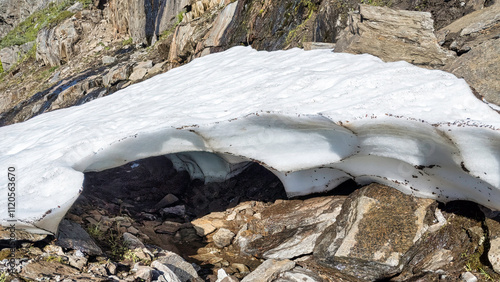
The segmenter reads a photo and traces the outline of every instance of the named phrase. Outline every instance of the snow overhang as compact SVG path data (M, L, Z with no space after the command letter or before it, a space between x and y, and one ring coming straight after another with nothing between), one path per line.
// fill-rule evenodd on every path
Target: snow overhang
M258 162L278 176L290 197L329 190L348 179L353 179L359 183L379 182L416 196L448 201L460 199L473 201L495 210L500 210L500 115L474 96L465 81L445 72L419 68L404 62L385 63L373 56L333 53L327 50L304 51L297 49L272 52L256 51L248 47L236 47L227 51L196 59L191 63L86 104L43 114L25 122L0 128L0 161L4 176L0 178L0 185L5 196L0 197L0 212L3 225L8 225L10 220L17 220L17 228L39 233L54 233L61 220L81 192L85 172L103 170L148 157L168 154L176 167L189 171L192 177L212 181L222 181L242 170L248 162ZM15 216L9 219L8 177L7 173L9 166L15 168Z

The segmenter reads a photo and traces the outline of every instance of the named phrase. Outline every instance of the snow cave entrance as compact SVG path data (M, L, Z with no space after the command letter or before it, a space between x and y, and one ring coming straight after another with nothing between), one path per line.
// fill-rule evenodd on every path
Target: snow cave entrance
M195 178L184 170L177 170L170 154L133 161L121 166L98 172L86 172L82 193L68 213L67 218L79 221L82 225L91 234L105 252L109 255L114 256L113 246L108 238L117 238L126 232L133 233L138 230L137 237L145 242L182 255L187 257L206 244L190 225L191 221L213 212L222 212L243 202L252 201L273 202L279 199L288 199L286 192L279 178L266 168L255 162L249 162L236 175L222 182L206 182ZM353 181L349 181L325 194L348 194L359 187ZM300 198L314 197L318 194Z

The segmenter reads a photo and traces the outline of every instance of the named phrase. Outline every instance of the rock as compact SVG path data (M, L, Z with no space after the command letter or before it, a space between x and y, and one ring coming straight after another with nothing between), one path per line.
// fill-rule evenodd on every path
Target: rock
M189 281L193 279L197 279L199 277L197 272L191 264L187 262L181 257L175 253L166 251L163 251L158 254L158 258L154 261L163 264L170 269L182 282ZM158 267L154 266L155 267L158 269Z
M107 87L111 86L119 82L120 81L128 79L131 73L132 69L131 65L127 63L122 63L110 69L108 73L103 77L103 85Z
M78 250L92 256L102 255L102 251L100 247L96 244L87 232L77 223L67 220L62 220L59 226L58 237L57 244L62 247L68 249Z
M304 50L308 50L325 49L334 49L335 47L335 43L331 43L315 42L303 42L303 44Z
M127 232L122 235L124 240L124 243L127 244L128 248L132 249L130 250L139 249L144 249L145 247L141 240L140 240L135 236Z
M11 230L7 227L0 226L0 239L3 240L10 240L12 234L16 234L15 235L16 240L28 241L33 242L41 241L47 237L47 234L36 234L23 231L19 230L16 229L15 232L11 232Z
M401 274L397 277L396 281L404 281L413 277L418 277L429 274L434 274L434 277L442 275L446 275L457 281L465 266L480 252L482 252L482 245L484 242L484 231L481 224L485 217L476 204L460 201L448 203L442 210L443 216L447 219L447 223L434 232L423 235L403 257L401 260L405 265ZM436 278L426 279L431 280Z
M477 46L470 51L457 58L456 60L446 65L443 70L453 73L458 77L464 78L478 93L482 97L489 102L500 105L500 81L497 76L500 72L500 39L491 39Z
M264 209L260 212L261 216L260 220L252 216L252 220L249 222L247 231L242 233L237 237L237 241L243 252L264 258L285 259L289 259L312 253L317 239L326 228L334 223L337 216L340 212L345 197L340 196L338 197L321 197L308 199L303 201L297 200L277 202L269 207Z
M207 48L212 47L216 47L221 45L221 40L224 33L229 25L235 14L238 2L233 2L228 4L217 17L214 22L212 27L209 32L205 36L204 47Z
M468 51L472 49L476 46L488 40L497 38L498 33L500 30L500 2L499 2L491 6L474 12L464 16L455 21L438 31L437 33L440 38L439 40L446 46L460 54Z
M63 276L68 276L73 275L78 273L78 270L70 266L55 262L39 261L37 262L31 262L24 266L21 272L22 277L35 280L39 278L40 275L51 277L56 275Z
M144 78L148 72L148 70L144 68L136 68L132 73L129 78L132 82L138 81Z
M209 234L210 234L216 230L216 227L213 226L211 222L211 220L203 219L205 218L199 218L201 219L197 219L191 222L198 235L198 236L203 237Z
M270 259L265 261L252 272L244 278L241 282L261 281L264 282L274 281L280 273L285 272L291 269L295 266L295 262L288 260L278 260Z
M105 64L111 64L115 62L116 62L117 58L113 56L103 56L102 59L102 63Z
M161 214L165 216L173 216L171 215L182 217L185 215L186 211L186 209L184 205L177 205L179 206L169 207L165 208L160 211Z
M51 254L55 254L61 256L65 255L64 254L64 252L60 246L52 245L46 245L43 249L44 252Z
M231 267L234 269L238 271L238 273L246 274L250 272L248 267L245 265L241 263L233 263L232 262Z
M104 277L105 277L108 275L107 270L105 265L98 263L90 263L88 266L88 272Z
M178 197L177 197L174 195L169 193L161 200L155 205L155 208L163 208L167 206L173 205L175 203L179 201ZM155 65L156 66L160 64Z
M398 11L385 7L379 7L367 5L360 5L359 14L351 13L349 17L349 26L342 32L334 50L336 52L344 52L356 54L368 53L377 56L387 62L403 60L416 65L437 66L444 66L449 60L454 58L453 53L442 49L439 45L433 29L433 21L430 13L425 12L407 11L402 10Z
M180 223L168 221L164 221L160 226L155 227L155 232L157 233L164 234L168 234L175 235L175 234L182 226L182 224Z
M57 2L57 0L26 0L22 1L0 1L0 38L4 37L8 32L16 26L23 21L32 13L44 7L53 2Z
M461 276L462 281L471 282L476 282L479 280L470 272L464 272Z
M273 281L277 282L319 282L324 281L319 275L310 270L300 267L295 267L294 269L281 273L276 280Z
M158 281L171 282L181 282L181 281L170 268L166 266L160 262L155 260L151 263L151 267L153 267L160 271L160 275L157 280Z
M0 50L0 61L2 65L2 67L4 71L8 71L21 57L20 51L18 46L14 45L14 46L7 47Z
M214 282L237 282L238 280L230 276L229 276L222 268L217 271L217 280Z
M162 72L162 70L163 66L167 63L165 62L160 62L162 63L158 63L153 66L148 72L149 75L154 75Z
M217 247L222 248L223 248L231 244L232 239L235 237L235 234L229 230L225 228L220 228L213 236L214 243Z
M67 61L80 51L74 48L76 44L81 38L81 31L72 19L67 19L60 24L52 28L43 28L38 34L36 42L37 48L36 59L43 61L45 65L54 66L58 66Z
M81 2L77 2L75 3L71 6L68 9L67 7L67 11L72 12L70 13L75 13L79 11L83 10L83 8L84 8L82 3Z
M485 222L488 228L490 248L488 252L488 258L491 264L494 271L500 274L500 222L494 219L486 218Z
M138 280L146 282L151 282L153 279L153 273L154 269L153 268L148 266L144 266L136 264L132 270L132 272L135 272L134 277L137 281Z
M314 251L314 258L322 264L339 270L358 279L375 280L393 276L401 271L401 258L421 236L428 227L425 221L427 214L433 215L434 211L430 211L433 200L416 198L402 193L392 188L378 184L372 184L352 193L345 202L335 224L326 229L318 239Z

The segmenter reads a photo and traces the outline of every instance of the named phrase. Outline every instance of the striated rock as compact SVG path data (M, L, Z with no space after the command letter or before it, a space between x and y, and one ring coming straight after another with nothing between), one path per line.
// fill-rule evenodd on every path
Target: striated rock
M277 278L280 273L285 272L291 269L295 266L295 262L288 260L279 260L269 259L264 262L252 272L244 278L241 282L248 282L257 281L268 282L273 281Z
M44 62L44 64L52 66L58 66L70 60L79 50L75 49L75 45L81 38L81 30L78 29L78 25L73 19L67 19L60 24L53 28L46 28L41 30L38 34L36 42L37 46L36 59Z
M443 215L449 222L433 232L428 232L418 240L404 256L401 260L405 265L402 272L395 281L404 281L412 277L427 274L429 278L436 279L444 273L453 281L458 281L461 274L464 270L465 265L473 260L474 257L479 257L483 251L483 244L485 240L482 224L484 216L475 203L456 201L447 204L443 209Z
M322 282L323 280L319 275L310 270L300 267L295 267L294 269L281 273L276 280L273 281L277 282Z
M237 3L239 2L233 2L228 4L217 17L214 22L212 27L209 32L205 35L204 40L204 48L217 47L221 45L221 40L226 30L234 16L236 11Z
M500 82L499 78L500 68L500 39L491 39L477 46L467 53L459 57L454 61L446 65L443 70L453 73L458 77L464 78L478 93L481 96L488 102L500 105Z
M12 230L7 227L0 227L0 239L3 240L8 240L10 239L12 234L16 234L15 235L16 240L20 240L34 242L40 241L46 238L48 234L38 234L30 233L25 231L19 230L16 229L14 233L10 232Z
M225 228L220 228L214 235L213 237L214 243L217 247L222 248L223 248L231 244L232 239L234 238L235 234L229 230Z
M336 44L334 52L344 52L356 54L368 53L379 57L386 62L404 60L416 65L439 66L445 65L448 61L454 57L453 53L445 50L440 47L434 34L433 21L430 13L402 10L398 11L385 7L379 7L367 5L360 5L359 14L351 13L349 17L349 25L342 33Z
M92 256L98 255L102 255L102 250L96 244L85 230L78 224L74 222L67 220L62 220L59 226L58 237L57 244L62 247L67 249L71 249L78 250Z
M317 239L326 228L335 222L337 216L340 212L345 197L319 197L306 200L278 201L270 207L265 209L260 213L261 219L256 218L248 224L248 231L241 231L237 239L243 252L265 258L284 259L289 259L312 253Z
M469 51L476 46L488 40L497 38L498 34L500 31L500 1L491 6L474 12L464 16L439 30L437 33L440 42L445 46L455 51L459 54L468 52Z
M335 224L325 230L318 239L314 251L314 258L322 264L342 271L359 279L375 280L393 276L401 271L402 257L422 235L428 227L425 220L430 211L431 204L435 201L428 199L419 199L402 193L394 189L378 184L371 184L351 194L345 202Z

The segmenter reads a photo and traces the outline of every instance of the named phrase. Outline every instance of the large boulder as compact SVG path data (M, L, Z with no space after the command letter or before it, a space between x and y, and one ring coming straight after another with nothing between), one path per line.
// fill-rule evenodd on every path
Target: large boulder
M36 42L28 42L24 44L19 46L15 45L4 48L0 50L0 60L3 70L6 71L8 70L16 64L19 60L23 58L25 54L29 52L33 47L35 43Z
M449 60L454 58L453 52L448 51L440 47L434 33L433 22L431 14L426 12L406 11L402 10L398 11L385 7L379 7L367 5L360 5L359 13L351 13L349 16L349 25L342 33L336 45L335 52L344 52L356 54L368 53L379 57L386 62L404 60L413 64L428 66L441 66L446 64Z
M444 70L448 71L454 74L458 77L464 78L477 92L481 96L487 101L500 106L500 82L499 78L500 68L500 39L491 39L477 46L470 51L445 66Z
M433 214L432 208L434 201L429 199L420 199L400 192L394 189L378 184L371 184L351 194L345 201L335 224L326 229L318 239L314 251L314 257L320 264L337 269L358 279L375 280L391 277L401 271L402 257L422 235L428 228L428 217Z

